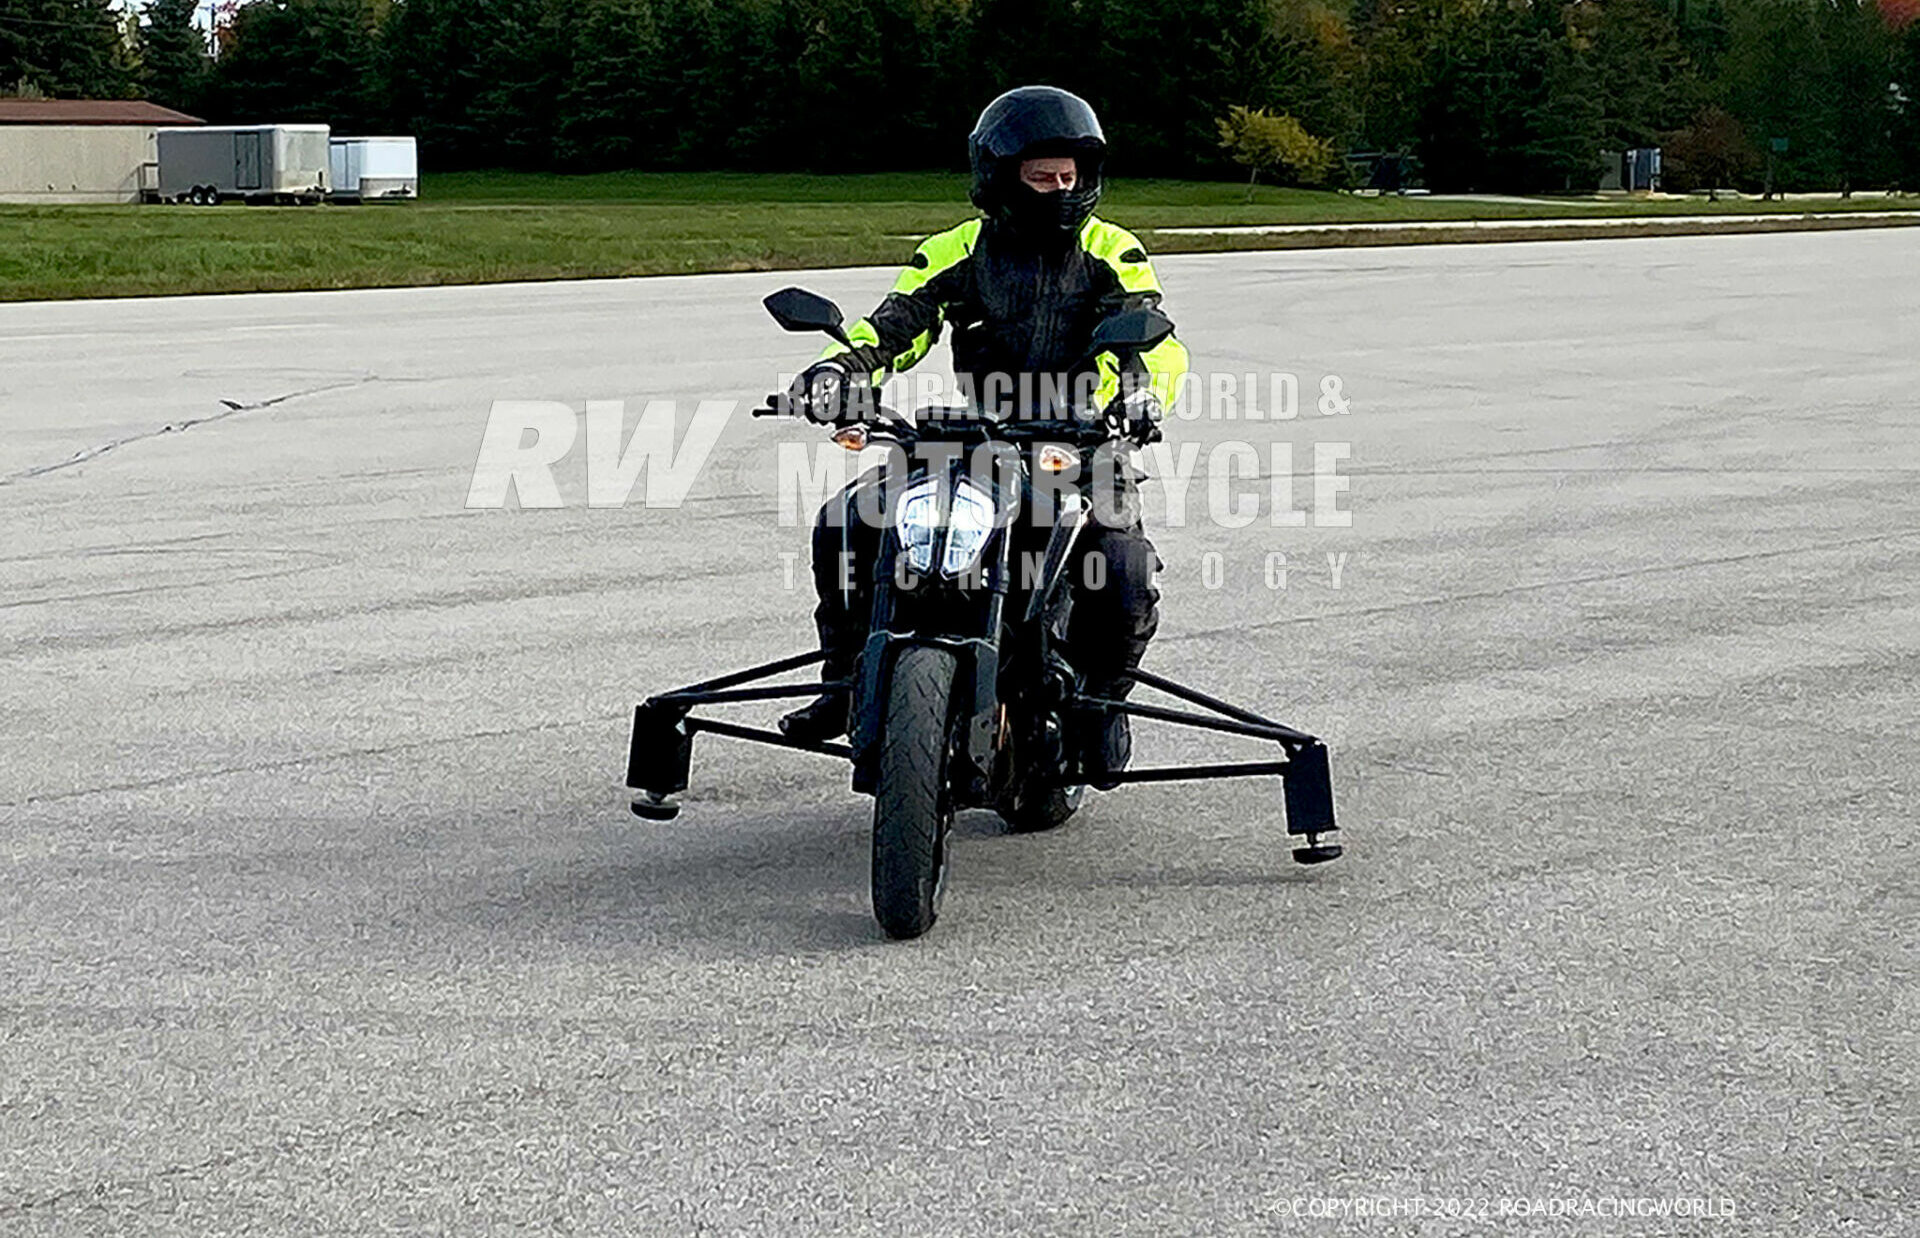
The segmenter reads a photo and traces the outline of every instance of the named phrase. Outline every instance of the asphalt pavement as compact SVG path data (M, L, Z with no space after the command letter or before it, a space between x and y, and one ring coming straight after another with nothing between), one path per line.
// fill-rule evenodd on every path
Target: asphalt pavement
M883 941L866 908L868 806L825 759L704 737L679 821L634 820L620 788L630 707L645 694L809 644L803 529L780 524L778 449L814 433L744 411L813 348L764 319L759 296L800 281L864 310L891 281L887 270L0 306L0 1233L1291 1233L1905 1233L1917 1230L1916 732L1920 732L1920 249L1903 230L1169 257L1158 265L1199 371L1297 378L1298 416L1174 421L1171 463L1191 444L1186 504L1148 485L1166 600L1149 665L1328 737L1347 857L1320 869L1290 863L1275 782L1151 785L1102 796L1060 833L1015 837L968 816L942 921L920 942ZM659 399L742 401L679 507L589 507L583 442L554 468L559 508L466 506L493 402L625 400L629 419ZM1210 476L1244 462L1237 440L1266 468L1291 443L1294 508L1311 509L1317 443L1351 524L1290 524L1264 479L1220 486L1259 507L1245 528L1209 517ZM1244 751L1142 732L1143 758ZM1700 1211L1714 1216L1620 1216L1620 1198Z

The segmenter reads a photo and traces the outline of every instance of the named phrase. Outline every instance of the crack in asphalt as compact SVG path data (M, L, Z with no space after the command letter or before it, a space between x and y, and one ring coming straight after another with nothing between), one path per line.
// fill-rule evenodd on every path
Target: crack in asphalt
M379 380L377 375L366 374L359 377L286 393L263 400L245 403L223 398L219 401L225 411L165 424L156 429L128 435L79 450L64 460L28 468L0 476L0 487L46 475L97 459L121 447L173 433L180 433L196 427L219 422L241 413L272 407L292 400L344 389L362 386Z
M1581 586L1836 550L1900 540L1920 536L1920 527L1873 535L1698 559L1447 594L1315 614L1296 615L1225 626L1164 633L1156 639L1165 644L1227 636L1238 637L1254 631L1348 619Z
M29 607L138 596L169 590L206 587L213 585L232 585L288 577L336 564L338 560L329 560L318 564L312 563L257 572L230 575L207 581L175 582L159 585L148 585L90 592L52 595L0 602L0 611ZM53 637L47 643L62 643L61 638Z
M220 767L103 785L30 795L25 798L0 804L0 808L17 809L110 793L136 792L237 775L275 772L304 766L361 759L482 740L535 733L610 722L626 716L624 711L617 714L555 720L522 726L474 731L439 737L313 753L252 764Z

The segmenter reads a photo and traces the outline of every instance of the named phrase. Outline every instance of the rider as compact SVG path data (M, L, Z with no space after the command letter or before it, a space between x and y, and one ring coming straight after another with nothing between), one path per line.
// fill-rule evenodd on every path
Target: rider
M973 202L983 214L923 241L878 309L846 329L852 348L836 343L793 382L788 404L821 424L858 414L860 388L921 361L947 324L953 328L954 372L971 403L996 416L1045 418L1071 414L1056 403L1081 378L1094 387L1093 407L1124 437L1149 442L1187 367L1186 349L1172 336L1128 361L1130 372L1110 353L1084 366L1094 326L1119 311L1158 304L1162 293L1142 245L1133 235L1091 214L1101 194L1105 141L1095 112L1079 97L1051 86L1027 86L1010 91L987 105L969 138ZM1081 554L1105 556L1104 574L1075 569L1066 653L1090 694L1119 698L1157 626L1156 554L1137 521L1137 505L1124 524L1093 523L1080 535ZM866 633L865 573L846 561L868 562L875 531L862 532L853 497L864 477L828 500L814 526L812 564L819 601L815 614L828 679L848 678ZM821 741L846 731L847 696L836 692L786 716L780 724L789 736ZM1084 756L1094 785L1115 785L1101 776L1124 768L1131 751L1126 715L1109 711L1104 732Z

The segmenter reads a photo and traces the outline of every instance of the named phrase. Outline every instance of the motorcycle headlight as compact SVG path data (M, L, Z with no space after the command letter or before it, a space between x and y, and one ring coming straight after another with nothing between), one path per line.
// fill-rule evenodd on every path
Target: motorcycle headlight
M930 571L937 532L937 483L926 483L911 490L904 496L895 518L896 530L912 571L923 573Z
M953 489L940 559L942 574L957 577L976 562L995 526L995 508L990 496L963 479ZM938 520L939 494L943 481L927 481L905 493L895 516L895 527L911 569L920 573L930 572L941 531Z
M956 576L968 570L979 557L985 544L995 525L995 508L990 498L970 483L962 481L955 488L941 564L942 574Z

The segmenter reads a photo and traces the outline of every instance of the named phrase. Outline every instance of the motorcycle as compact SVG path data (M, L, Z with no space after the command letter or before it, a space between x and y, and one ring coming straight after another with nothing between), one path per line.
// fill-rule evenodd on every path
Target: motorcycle
M975 408L927 408L905 418L873 400L834 431L835 441L854 452L884 444L893 462L863 501L884 519L873 564L868 633L849 680L742 687L823 661L822 653L801 654L654 696L637 707L626 774L636 816L673 820L688 784L693 736L702 731L848 759L853 790L873 796L871 895L875 918L889 938L917 938L935 923L950 883L952 818L960 808L991 807L1018 833L1056 829L1081 808L1090 779L1084 756L1114 713L1273 742L1283 759L1125 770L1105 777L1115 783L1274 775L1282 778L1288 833L1305 839L1294 860L1313 865L1338 858L1327 748L1314 736L1141 669L1128 677L1206 713L1088 694L1064 647L1076 546L1094 514L1123 428L1098 419L1029 421L1000 419ZM819 694L849 694L848 743L812 742L691 712L698 707ZM1088 355L1137 356L1172 334L1172 322L1156 308L1118 312L1095 329ZM790 287L765 299L767 311L788 331L818 331L847 344L839 307L819 295Z

